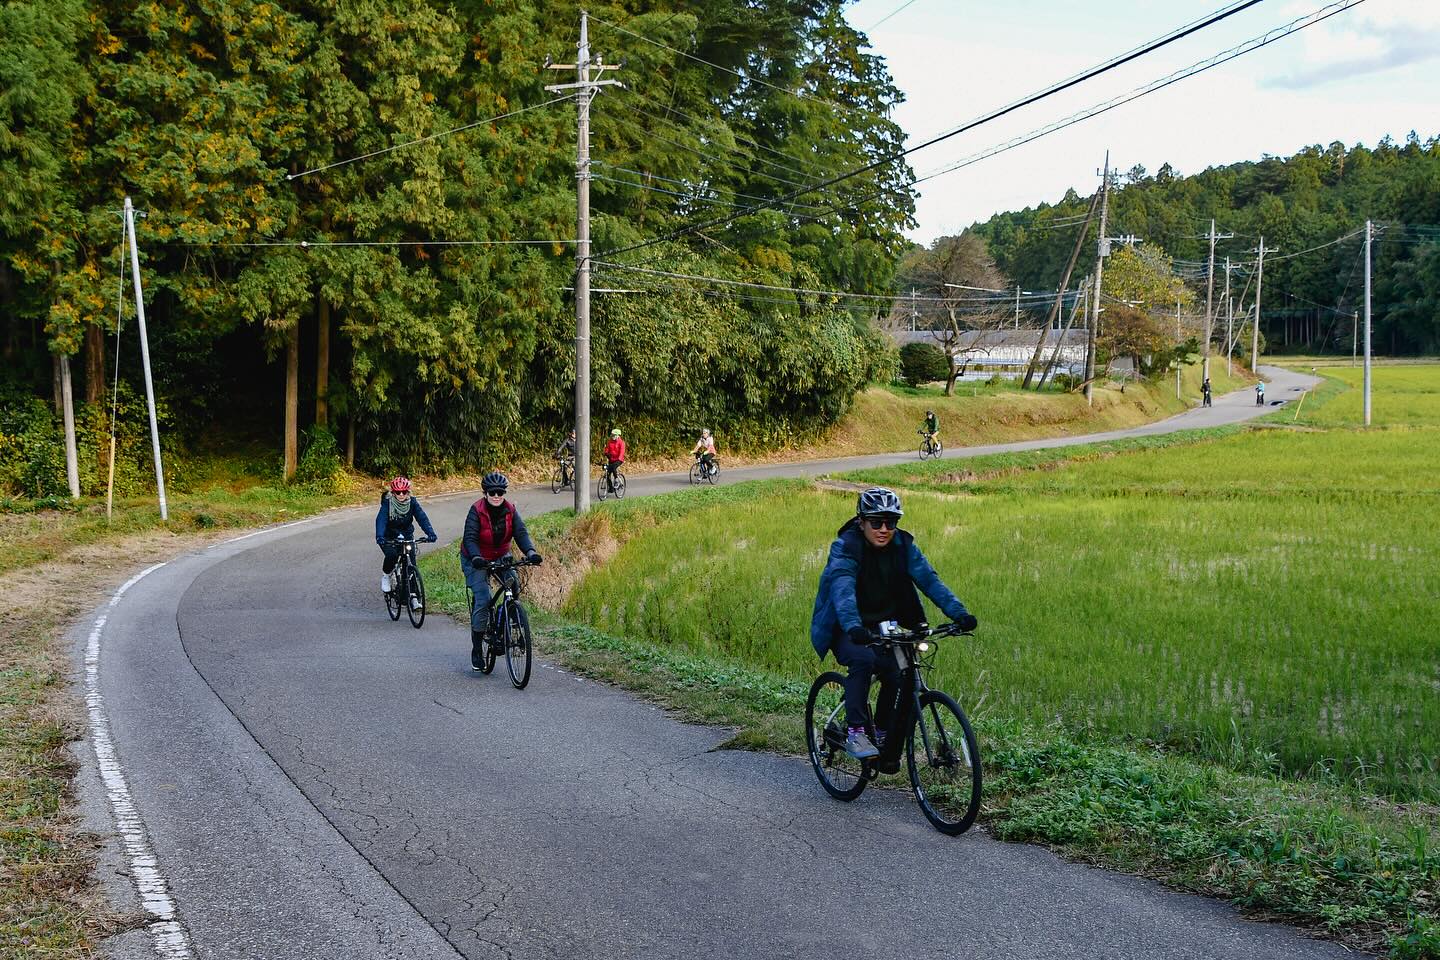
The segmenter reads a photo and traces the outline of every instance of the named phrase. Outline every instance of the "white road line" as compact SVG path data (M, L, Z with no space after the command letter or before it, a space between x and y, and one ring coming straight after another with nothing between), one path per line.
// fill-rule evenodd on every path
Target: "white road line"
M271 527L268 527L212 544L208 549L212 549L245 540L255 536L276 531L311 522L320 518L315 516Z
M88 709L90 731L98 766L115 818L116 828L122 839L126 856L143 908L153 919L148 925L157 953L166 960L191 960L193 955L188 936L179 920L175 903L156 861L115 751L103 698L99 688L99 662L102 633L109 613L133 584L166 564L160 563L141 571L120 587L111 598L104 613L96 619L88 638L85 657L85 697Z

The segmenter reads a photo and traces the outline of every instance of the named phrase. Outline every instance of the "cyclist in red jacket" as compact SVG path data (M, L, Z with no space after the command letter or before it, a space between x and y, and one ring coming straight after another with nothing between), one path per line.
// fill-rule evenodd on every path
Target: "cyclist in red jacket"
M517 544L532 564L539 564L541 560L525 525L514 505L507 501L508 478L500 472L491 472L482 479L483 498L475 502L467 515L460 550L461 571L476 599L471 617L472 635L472 668L480 671L489 625L486 621L488 606L491 599L487 564L509 555L513 544ZM502 574L512 587L517 587L515 571L510 570Z
M605 470L605 474L608 491L613 492L615 473L624 462L626 457L626 444L622 437L620 429L616 428L610 432L610 438L605 447L604 452L607 462Z

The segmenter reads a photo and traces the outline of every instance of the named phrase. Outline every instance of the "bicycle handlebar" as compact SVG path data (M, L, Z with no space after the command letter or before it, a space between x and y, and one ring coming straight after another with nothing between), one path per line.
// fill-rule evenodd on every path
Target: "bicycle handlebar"
M962 630L957 623L952 622L933 628L926 625L914 631L905 631L885 635L872 633L873 640L868 645L873 647L891 644L915 644L926 640L958 636L974 636L973 631Z
M528 557L517 560L511 555L492 561L487 561L479 557L474 557L470 560L472 567L479 569L485 569L490 572L500 572L517 567L535 565Z
M436 542L439 537L432 537L428 536L423 539L419 538L382 538L383 545L398 546L423 542Z

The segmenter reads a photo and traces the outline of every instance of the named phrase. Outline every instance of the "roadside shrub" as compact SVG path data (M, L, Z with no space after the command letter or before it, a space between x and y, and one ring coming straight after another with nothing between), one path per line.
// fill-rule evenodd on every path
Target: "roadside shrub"
M298 462L294 482L320 492L333 492L343 477L341 454L336 440L326 427L314 425L303 431L302 440L303 451Z
M900 376L907 384L913 387L924 383L947 379L949 372L949 361L944 351L934 344L918 342L904 344L899 353Z

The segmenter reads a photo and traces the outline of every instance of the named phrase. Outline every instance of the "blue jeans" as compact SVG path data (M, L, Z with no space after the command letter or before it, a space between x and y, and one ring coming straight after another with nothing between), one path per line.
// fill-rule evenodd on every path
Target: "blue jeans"
M475 597L474 609L471 614L471 628L473 632L483 632L489 629L487 618L488 606L493 596L491 579L486 570L473 567L469 562L462 558L460 562L466 582ZM518 592L519 586L518 576L512 568L501 575L514 592Z
M849 669L844 685L846 721L848 727L863 727L868 717L868 695L872 677L878 676L881 684L877 702L875 724L878 729L888 729L898 697L901 671L893 653L853 643L847 636L842 635L832 642L831 651L837 661Z

